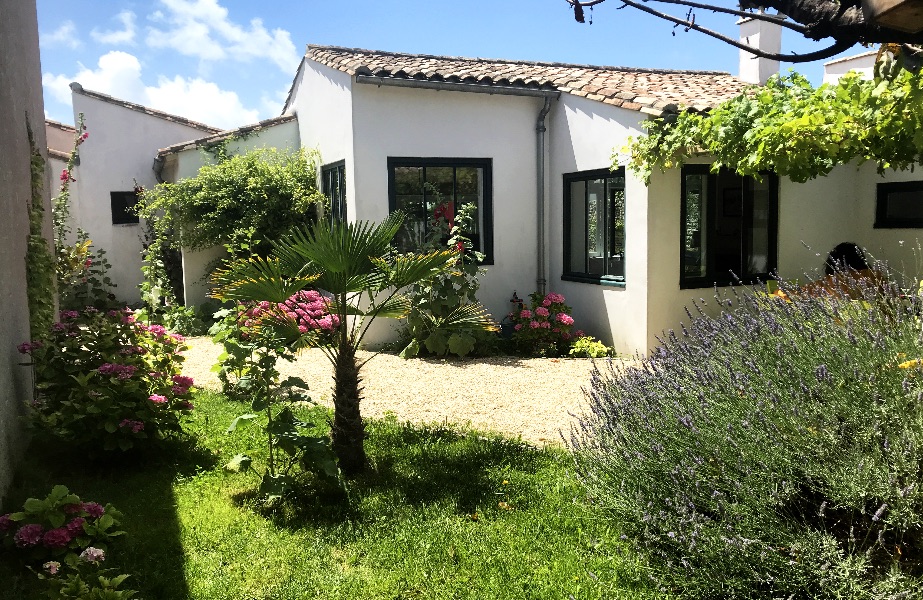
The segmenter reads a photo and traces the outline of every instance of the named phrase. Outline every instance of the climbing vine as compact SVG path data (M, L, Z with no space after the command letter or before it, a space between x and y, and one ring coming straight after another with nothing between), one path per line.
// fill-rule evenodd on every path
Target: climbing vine
M35 142L33 131L26 114L27 135L30 148L31 197L28 208L29 218L29 233L27 239L26 269L27 296L30 315L30 326L33 338L37 338L41 334L48 331L54 319L55 289L55 261L47 240L43 233L45 218L43 194L45 175L45 161Z
M796 73L773 78L763 87L755 87L706 113L683 112L671 118L646 122L647 135L630 140L626 149L630 155L629 167L648 182L654 168L665 170L680 166L690 158L704 154L715 158L711 168L728 167L743 175L759 176L760 172L771 171L800 183L827 174L836 166L854 161L874 161L879 171L911 168L923 159L923 75L900 68L902 58L884 54L878 62L874 80L862 80L855 74L848 74L835 83L813 87L804 76Z

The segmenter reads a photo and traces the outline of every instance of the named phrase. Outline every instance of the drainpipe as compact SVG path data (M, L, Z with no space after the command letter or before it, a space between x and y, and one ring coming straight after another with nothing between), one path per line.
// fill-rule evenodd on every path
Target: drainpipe
M162 174L165 164L165 157L159 154L155 159L152 167L157 183L164 183L165 181L162 176Z
M537 176L536 181L537 193L537 276L536 283L538 292L544 296L546 290L546 280L545 275L546 263L545 256L546 252L545 243L545 134L546 130L545 119L551 107L551 96L545 96L543 106L538 115L536 126L537 139L536 144Z

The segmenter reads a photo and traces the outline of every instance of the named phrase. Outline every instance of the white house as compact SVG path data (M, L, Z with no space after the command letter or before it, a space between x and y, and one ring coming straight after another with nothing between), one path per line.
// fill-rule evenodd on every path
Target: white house
M776 66L741 52L741 78L718 72L659 70L423 55L310 45L296 74L281 117L233 132L219 132L168 146L153 136L138 155L137 173L154 161L159 175L169 181L193 175L203 161L199 148L227 137L237 150L263 145L316 148L323 158L319 173L337 212L346 219L379 220L398 208L412 215L399 243L408 249L425 230L437 203L476 203L479 221L471 236L488 258L479 298L498 320L508 312L514 290L522 299L535 290L564 293L579 326L622 352L647 351L657 343L657 337L686 319L685 307L739 276L747 280L774 272L799 279L821 267L828 250L841 241L854 241L897 267L914 265L912 246L923 220L923 181L911 172L877 175L873 165L839 167L827 177L804 184L769 177L763 182L708 170L708 160L654 175L649 186L621 167L611 172L612 156L632 136L642 135L644 120L680 110L704 110L740 93L748 83L761 83ZM184 253L187 303L202 302L207 291L200 282L203 268L215 254ZM778 26L742 21L743 38L768 49L778 44ZM123 178L100 188L96 195L122 184Z

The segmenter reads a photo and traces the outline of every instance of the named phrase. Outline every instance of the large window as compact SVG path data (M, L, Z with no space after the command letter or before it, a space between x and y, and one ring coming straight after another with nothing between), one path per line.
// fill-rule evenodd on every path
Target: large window
M625 187L624 167L614 171L605 169L566 174L564 178L564 268L563 279L600 283L623 283L625 279Z
M877 185L877 198L875 228L918 228L923 227L923 181L881 183Z
M474 248L485 254L485 264L493 264L491 188L491 159L441 158L388 158L388 166L390 211L402 210L407 216L404 224L395 241L399 251L414 251L420 248L429 235L437 217L444 216L451 222L457 208L467 204L474 204L477 208L475 222L470 231L465 232L472 241Z
M748 281L767 278L776 268L777 244L778 184L775 175L766 174L761 182L749 177L742 177L724 169L716 173L710 173L708 165L687 165L682 170L682 198L680 239L681 287L691 288L730 284L738 279Z
M325 165L321 168L322 181L322 191L328 201L329 214L327 216L331 222L335 220L346 221L347 214L346 197L345 161L340 161Z
M138 194L134 191L114 191L110 193L110 199L112 222L113 225L127 225L139 223L139 216L133 212L138 200Z

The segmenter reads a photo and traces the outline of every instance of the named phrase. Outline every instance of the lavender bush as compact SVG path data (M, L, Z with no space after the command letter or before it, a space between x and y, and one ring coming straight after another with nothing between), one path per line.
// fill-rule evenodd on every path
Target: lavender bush
M835 297L824 291L808 297L782 282L783 297L770 297L752 290L717 299L722 309L718 317L706 316L700 306L679 333L670 332L648 359L624 372L595 371L588 395L590 409L573 430L570 443L594 504L649 558L666 590L688 598L919 598L923 587L923 364L919 298L899 298L899 291L878 280L858 283L858 301Z

